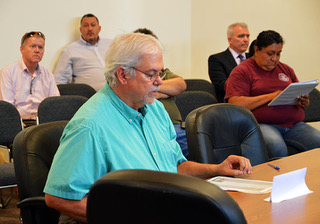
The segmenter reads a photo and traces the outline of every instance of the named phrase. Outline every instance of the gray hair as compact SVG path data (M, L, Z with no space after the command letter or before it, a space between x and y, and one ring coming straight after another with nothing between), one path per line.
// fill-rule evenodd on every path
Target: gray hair
M107 53L106 58L106 64L105 75L110 87L113 88L119 81L116 76L116 71L119 67L123 67L126 70L131 69L128 73L131 77L135 77L135 71L131 67L138 67L140 63L140 59L142 55L149 54L154 55L159 53L163 51L162 46L158 40L150 35L147 35L139 33L131 33L118 36L112 42Z
M234 33L234 28L238 26L240 26L240 27L248 29L248 27L246 23L242 22L236 22L238 23L234 23L228 26L227 33L227 37L232 37Z

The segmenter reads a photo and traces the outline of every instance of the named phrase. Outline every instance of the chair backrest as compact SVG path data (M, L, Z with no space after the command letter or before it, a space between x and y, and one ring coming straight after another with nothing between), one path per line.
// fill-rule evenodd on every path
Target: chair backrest
M14 164L20 199L21 201L18 205L19 208L20 206L23 223L27 224L31 223L35 224L46 223L57 223L60 214L56 211L47 207L45 203L43 190L46 182L48 173L54 156L59 145L59 141L67 121L59 121L55 122L47 123L29 127L20 132L15 138L13 146L13 152Z
M186 91L204 91L209 93L216 97L215 89L214 85L210 82L206 80L202 79L185 79L186 85L187 83L187 87Z
M59 89L60 95L77 95L85 97L89 99L90 97L96 93L96 91L94 88L87 84L82 84L78 83L76 84L61 84L57 85L58 89Z
M87 101L87 98L85 97L73 95L68 95L70 96L59 96L49 97L43 100L40 104L38 108L38 119L40 124L49 122L65 120L70 120L81 106Z
M176 104L181 114L183 122L186 118L189 113L193 110L202 106L217 103L217 101L215 97L207 92L203 91L186 91L176 97Z
M11 191L11 195L9 196L7 200L6 199L5 201L2 193L2 189L5 188L10 188L15 187L17 186L14 169L14 166L12 162L8 163L2 164L0 164L0 208L5 208L9 203L13 197L13 191Z
M92 186L88 194L87 209L87 218L88 224L99 224L104 222L117 223L148 223L152 222L159 223L208 223L213 221L215 223L246 223L243 213L235 201L225 192L218 187L203 180L189 176L163 172L146 170L118 170L105 175L96 181Z
M250 159L252 165L256 165L262 163L267 162L269 159L265 143L261 132L260 127L252 113L246 108L236 105L225 103L216 104L202 107L191 112L186 119L186 131L189 154L189 159L194 161L211 164L221 163L224 160L230 155L240 155Z
M310 95L309 101L310 99L310 105L305 111L305 117L304 121L307 122L311 122L320 121L320 91L317 89L315 89L311 91L309 95Z
M14 167L13 163L9 162L11 163L0 164L0 189L5 188L16 186L17 186L14 169Z
M12 144L15 137L23 128L22 129L22 124L19 112L18 111L15 106L8 102L4 101L0 101L0 145L9 146Z

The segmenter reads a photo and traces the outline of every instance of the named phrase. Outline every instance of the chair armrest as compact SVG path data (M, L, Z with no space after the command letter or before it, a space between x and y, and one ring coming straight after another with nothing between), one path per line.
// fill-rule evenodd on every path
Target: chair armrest
M17 202L17 207L19 208L23 208L33 206L47 206L45 202L45 197L43 196L36 196L38 197L33 197L27 198L18 203Z

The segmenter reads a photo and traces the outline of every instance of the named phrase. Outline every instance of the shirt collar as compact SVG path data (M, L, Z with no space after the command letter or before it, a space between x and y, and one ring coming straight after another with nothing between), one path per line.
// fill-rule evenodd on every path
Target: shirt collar
M92 45L83 39L81 35L80 36L80 41L84 44L88 46L98 46L100 42L100 37L98 37L98 42L94 45Z
M19 62L21 69L21 70L26 72L27 74L31 75L31 74L25 64L22 58L21 59ZM40 67L38 63L35 73L35 75L41 74L40 73Z
M238 57L239 54L231 48L229 46L229 50L233 56L236 61L237 61ZM246 55L244 51L241 55L245 58L243 59L246 59Z
M119 112L121 114L122 114L129 123L134 123L132 122L136 119L143 119L146 115L148 111L148 105L146 105L137 111L130 107L121 100L114 92L109 86L107 83L102 89L101 91L102 91L111 98L112 102Z

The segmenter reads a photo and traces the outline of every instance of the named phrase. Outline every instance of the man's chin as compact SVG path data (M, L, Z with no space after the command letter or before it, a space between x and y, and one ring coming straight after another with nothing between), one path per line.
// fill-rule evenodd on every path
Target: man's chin
M155 101L155 97L149 97L145 99L144 102L146 104L153 104Z
M95 38L87 38L86 41L90 43L95 43L97 39Z

